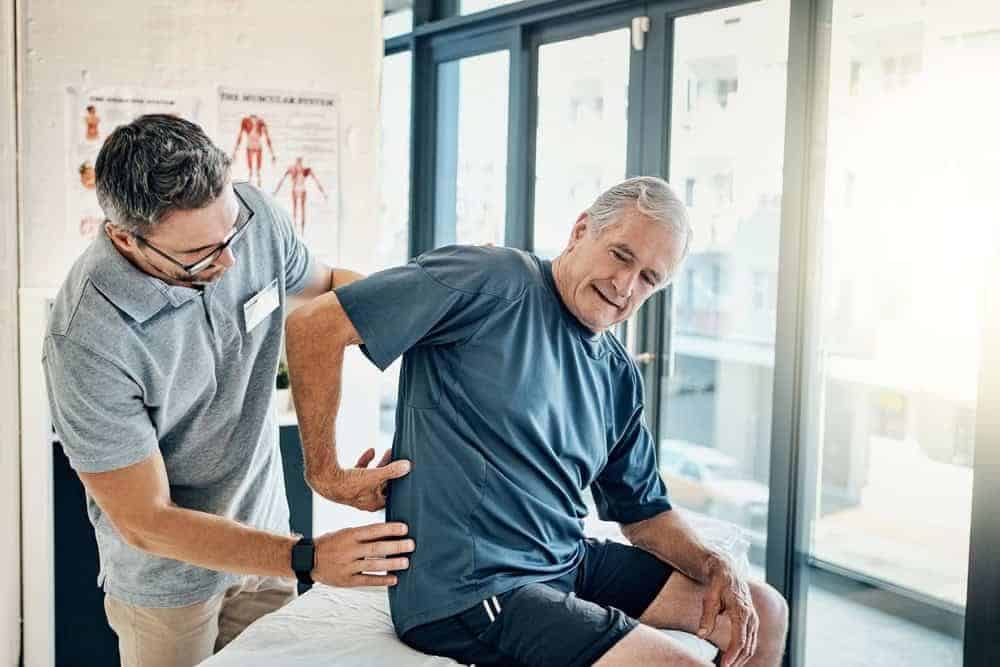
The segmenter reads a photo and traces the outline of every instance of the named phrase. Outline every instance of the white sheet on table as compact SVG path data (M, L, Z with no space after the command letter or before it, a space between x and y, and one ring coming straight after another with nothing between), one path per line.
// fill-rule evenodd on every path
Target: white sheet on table
M383 665L398 667L435 667L458 664L449 659L424 655L409 648L396 637L389 615L388 598L384 589L374 588L341 589L319 585L283 608L260 619L249 627L219 654L202 663L202 667L316 667L334 665L338 667L369 667ZM706 659L711 659L715 654L715 648L690 634L667 632Z
M339 589L318 585L305 594L279 610L256 621L220 653L202 663L203 667L259 667L279 665L286 667L314 667L334 665L341 667L388 665L404 667L434 667L458 664L449 659L424 655L409 648L396 637L388 612L388 598L384 589L374 588Z

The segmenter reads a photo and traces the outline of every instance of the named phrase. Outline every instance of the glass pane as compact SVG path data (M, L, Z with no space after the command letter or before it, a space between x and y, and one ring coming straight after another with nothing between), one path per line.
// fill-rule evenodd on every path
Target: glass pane
M676 21L672 101L670 179L678 194L686 200L695 234L690 254L673 284L675 370L664 392L659 466L676 505L742 526L753 544L750 560L762 565L767 521L770 438L782 174L788 19L788 1L769 1L680 18Z
M478 12L497 7L516 3L522 0L461 0L460 5L460 13L463 15Z
M412 31L413 18L412 0L399 0L395 2L386 2L382 22L383 39L388 39L406 34Z
M818 398L810 408L810 448L819 453L819 490L811 534L811 556L816 565L861 573L879 588L890 586L958 616L964 613L971 514L972 461L985 272L1000 204L995 178L1000 168L1000 138L996 129L1000 100L994 81L1000 68L1000 6L992 0L895 2L891 11L880 1L833 3L825 200L822 239L817 371L810 381ZM892 663L913 665L961 665L961 625L947 635L913 626L914 641L893 642ZM874 664L856 656L844 657L842 643L824 633L823 598L810 587L808 665Z
M628 28L541 46L539 50L538 88L538 116L534 224L534 250L538 255L550 258L558 255L567 242L572 225L579 214L587 208L602 191L625 178L630 35Z
M410 105L411 97L410 79L411 75L411 53L406 51L384 57L381 86L379 165L381 182L380 221L380 239L377 251L379 266L384 267L405 263L408 251L409 202Z
M437 187L435 210L435 223L437 246L453 243L503 245L505 231L509 66L509 52L501 51L444 63L438 67L438 119Z
M381 122L379 151L380 187L380 237L376 250L378 269L406 263L408 256L409 200L410 169L409 164L411 77L411 54L407 51L384 57L381 87ZM379 452L391 447L393 435L399 362L397 360L381 377L379 421Z

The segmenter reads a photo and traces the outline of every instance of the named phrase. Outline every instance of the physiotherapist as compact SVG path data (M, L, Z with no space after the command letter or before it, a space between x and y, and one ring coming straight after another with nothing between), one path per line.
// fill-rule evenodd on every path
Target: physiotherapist
M414 546L403 523L382 523L327 533L311 540L291 534L276 422L272 405L288 297L309 300L356 279L357 274L317 262L293 232L288 213L250 184L230 182L230 160L196 124L167 115L148 115L113 130L95 162L98 199L107 217L103 231L76 261L56 298L44 343L43 361L53 422L65 453L86 489L88 514L96 535L107 618L118 638L122 666L194 666L222 648L254 620L295 598L295 580L340 586L392 586ZM409 464L395 461L367 469L375 454L371 449L362 456L355 473L383 481L405 475Z

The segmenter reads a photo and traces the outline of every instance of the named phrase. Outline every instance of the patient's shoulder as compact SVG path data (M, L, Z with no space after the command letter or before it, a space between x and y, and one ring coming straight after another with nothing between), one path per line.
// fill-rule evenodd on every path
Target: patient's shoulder
M463 245L450 245L420 255L415 261L435 280L455 290L478 294L485 294L511 300L520 299L530 285L537 283L541 278L539 263L534 255L517 249Z

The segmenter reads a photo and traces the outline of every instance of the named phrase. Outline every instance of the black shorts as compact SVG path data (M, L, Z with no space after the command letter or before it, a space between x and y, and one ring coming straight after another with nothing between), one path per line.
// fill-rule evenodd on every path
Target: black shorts
M490 598L456 615L413 628L401 636L404 643L421 652L449 657L459 662L483 667L491 665L542 666L546 667L588 665L593 663L639 624L637 619L653 601L673 571L672 567L646 552L628 545L587 539L585 543L585 554L578 567L558 579L523 586Z

